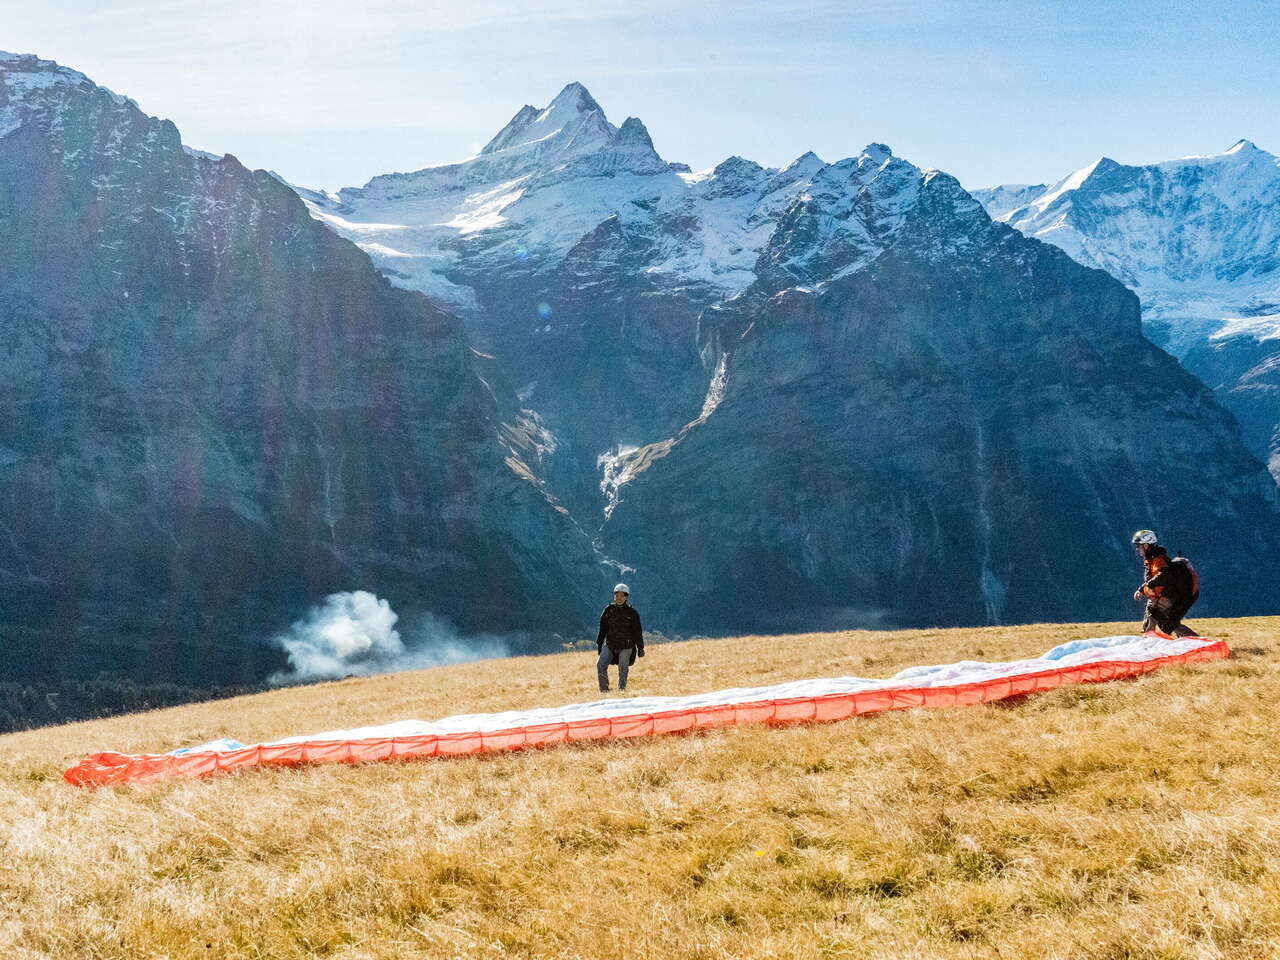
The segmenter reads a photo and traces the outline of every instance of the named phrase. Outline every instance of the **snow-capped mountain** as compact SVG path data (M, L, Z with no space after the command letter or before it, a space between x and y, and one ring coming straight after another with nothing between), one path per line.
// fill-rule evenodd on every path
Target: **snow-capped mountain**
M1116 280L996 222L945 172L920 169L879 143L830 164L809 153L778 170L736 156L700 173L662 159L638 119L614 126L584 88L571 84L545 109L523 108L476 158L300 200L276 176L183 146L175 127L51 61L0 58L0 328L9 351L0 362L0 626L8 640L5 670L69 676L115 667L145 678L214 681L260 676L265 654L242 641L267 636L328 591L371 587L409 619L416 608L446 614L464 628L574 635L592 627L589 596L608 593L603 557L623 565L652 626L671 631L1123 616L1134 572L1126 532L1147 525L1194 547L1205 581L1237 585L1205 597L1220 612L1274 610L1274 591L1250 572L1280 562L1276 489L1205 388L1140 335L1137 299ZM1163 384L1156 398L1133 382Z
M1146 332L1208 382L1242 423L1248 443L1258 455L1271 458L1273 474L1280 480L1280 275L1280 158L1242 139L1225 152L1136 166L1121 164L1105 157L1046 188L1001 187L974 192L991 214L1029 236L1055 244L1082 263L1109 271L1141 297Z
M581 84L571 83L544 109L526 106L474 157L458 163L429 167L412 173L377 176L362 188L346 188L335 194L299 189L316 216L359 245L398 286L421 291L466 313L478 309L471 286L456 275L457 271L489 267L544 272L560 263L578 241L610 215L628 228L653 229L664 236L646 268L665 282L707 287L723 298L741 290L753 280L752 269L771 220L824 163L809 152L783 170L768 170L737 156L698 174L660 159L642 122L632 117L616 128Z
M715 360L700 353L694 335L700 310L738 294L756 280L755 265L779 218L826 164L809 152L782 169L769 169L737 156L699 173L659 157L642 122L634 117L615 128L582 84L570 83L543 110L525 105L478 155L462 162L376 177L364 186L329 194L299 190L317 218L364 249L394 284L424 293L464 318L477 349L494 354L509 381L554 440L556 452L541 466L557 493L578 516L600 518L607 497L601 486L611 457L656 435L673 435L702 406L714 374Z
M139 680L206 684L258 680L281 664L266 641L330 592L368 585L410 619L413 606L481 631L556 629L591 614L592 596L609 582L584 534L547 495L522 458L537 456L538 429L480 369L460 322L422 297L394 288L357 248L315 221L294 193L268 174L182 146L177 129L55 62L4 53L0 58L0 295L0 631L5 640L2 679L78 679L116 668Z
M1122 615L1132 560L1127 531L1164 520L1179 525L1222 576L1234 561L1224 532L1246 521L1278 532L1274 486L1201 385L1141 336L1137 301L1119 283L998 223L946 173L920 169L879 143L830 164L809 153L777 170L735 156L703 172L663 161L635 118L615 129L580 84L571 84L544 110L525 106L479 155L456 164L382 177L333 195L303 192L315 216L362 247L395 284L426 293L459 312L498 377L514 386L541 438L532 470L628 572L656 622L703 630L881 622L978 622L1051 616ZM1045 595L1044 582L1060 562L1096 573ZM1134 370L1166 383L1170 395L1156 402L1132 385ZM1210 464L1194 478L1180 469L1183 459ZM940 568L948 571L945 587L921 589Z
M989 215L995 219L1002 219L1004 215L1023 206L1046 191L1047 184L1006 184L995 187L970 191L972 195L982 203Z

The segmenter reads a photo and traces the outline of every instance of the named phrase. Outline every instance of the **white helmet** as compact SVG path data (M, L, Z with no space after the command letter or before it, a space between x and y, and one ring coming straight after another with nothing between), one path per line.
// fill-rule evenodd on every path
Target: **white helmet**
M1132 535L1131 542L1135 544L1158 544L1158 539L1154 531L1146 529L1142 529L1137 531Z
M623 583L617 583L613 589L614 593L621 592L629 596L629 588L627 584Z

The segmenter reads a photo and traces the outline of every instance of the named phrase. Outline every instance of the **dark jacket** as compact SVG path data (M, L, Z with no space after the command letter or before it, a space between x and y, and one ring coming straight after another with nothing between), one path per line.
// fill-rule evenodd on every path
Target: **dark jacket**
M643 657L644 645L640 616L635 608L628 603L620 604L610 603L604 609L601 615L597 643L598 651L607 642L610 651L616 653L623 650L631 650L630 662L634 663L637 653Z
M1144 560L1146 580L1139 590L1140 594L1147 598L1149 607L1166 611L1179 618L1188 611L1198 598L1199 592L1198 577L1189 563L1182 558L1172 561L1164 548L1156 546L1149 550Z

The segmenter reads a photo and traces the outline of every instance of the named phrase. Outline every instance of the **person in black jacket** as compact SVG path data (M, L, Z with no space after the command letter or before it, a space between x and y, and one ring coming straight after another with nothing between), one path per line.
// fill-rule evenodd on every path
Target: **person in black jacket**
M1181 620L1199 598L1199 578L1191 562L1185 557L1170 557L1166 549L1160 545L1154 531L1144 529L1134 533L1131 539L1144 563L1144 582L1133 595L1135 600L1146 604L1142 628L1144 632L1155 630L1171 637L1196 636L1196 631Z
M618 689L625 690L629 668L638 657L644 657L644 643L640 617L637 611L629 603L629 588L624 582L614 586L614 600L602 612L597 640L598 652L597 669L600 692L608 692L609 687L607 667L612 664L618 664Z

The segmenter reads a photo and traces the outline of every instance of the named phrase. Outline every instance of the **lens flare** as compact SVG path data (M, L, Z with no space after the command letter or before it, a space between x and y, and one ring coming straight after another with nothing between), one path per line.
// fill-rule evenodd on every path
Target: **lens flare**
M544 320L549 320L552 315L552 307L547 303L543 302L538 305L537 312L539 317Z

